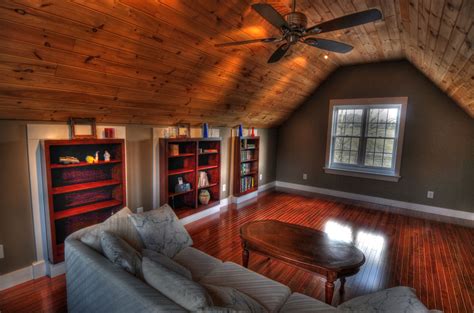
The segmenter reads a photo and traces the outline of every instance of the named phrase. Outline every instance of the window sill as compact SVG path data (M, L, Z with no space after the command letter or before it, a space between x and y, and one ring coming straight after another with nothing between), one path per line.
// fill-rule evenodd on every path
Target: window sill
M379 174L366 172L362 172L353 170L345 169L340 169L324 167L325 168L323 168L326 174L331 174L348 176L378 180L394 182L398 182L401 177L401 176L397 175L383 174Z

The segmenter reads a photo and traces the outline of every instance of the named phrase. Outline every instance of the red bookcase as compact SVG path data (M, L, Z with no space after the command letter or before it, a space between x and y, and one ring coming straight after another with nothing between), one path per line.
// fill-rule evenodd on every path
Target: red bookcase
M175 211L180 218L187 216L214 205L220 200L220 186L221 164L220 160L221 150L221 139L215 138L201 138L169 139L161 138L160 143L160 201L161 205L168 203ZM181 177L185 183L190 183L191 187L189 191L176 192L175 187L178 183L178 177ZM199 202L199 192L203 189L208 190L211 197L208 204L204 205ZM209 180L209 185L200 187L198 184L199 176L201 171L206 172Z
M70 234L80 229L103 221L126 205L125 154L123 139L95 139L93 140L47 140L43 141L44 157L44 166L46 174L46 179L48 207L46 214L49 221L49 258L52 263L62 262L64 258L64 239ZM81 162L74 164L60 164L59 157L72 156L77 158ZM90 164L85 161L87 155L95 156L96 151L99 151L99 162ZM107 149L111 156L109 163L104 160L104 153Z

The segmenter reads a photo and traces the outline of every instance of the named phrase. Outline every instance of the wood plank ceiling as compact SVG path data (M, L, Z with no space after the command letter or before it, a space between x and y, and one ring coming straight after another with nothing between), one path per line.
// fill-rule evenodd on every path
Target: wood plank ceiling
M351 44L356 48L347 55L330 54L326 61L323 51L300 44L281 62L271 65L265 63L277 44L259 44L227 48L215 48L214 43L257 38L278 33L250 8L250 0L0 0L0 119L52 120L64 121L69 117L96 117L100 122L156 124L170 125L181 121L195 124L206 121L214 125L234 126L239 123L260 127L272 127L284 121L314 90L329 74L342 65L406 58L450 96L469 114L474 117L474 74L473 37L474 1L470 0L299 0L296 7L309 17L309 25L368 8L378 8L383 12L384 20L354 28L325 34L324 38L335 39ZM289 12L290 2L283 1L268 1L282 13Z

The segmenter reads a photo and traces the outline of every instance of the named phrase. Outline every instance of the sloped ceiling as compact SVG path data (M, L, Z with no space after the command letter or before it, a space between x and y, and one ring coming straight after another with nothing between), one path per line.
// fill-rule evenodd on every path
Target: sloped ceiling
M384 20L354 28L325 34L324 38L335 39L351 44L356 48L347 55L330 54L326 61L323 51L299 44L280 63L269 65L265 63L277 44L262 44L216 49L214 43L265 37L278 33L249 7L256 1L233 0L14 0L0 0L0 119L65 120L69 117L96 117L98 121L118 123L169 124L184 122L195 124L206 121L212 124L233 126L239 123L261 127L277 126L290 115L332 71L343 65L406 58L450 96L470 115L474 116L474 74L473 39L474 0L353 0L297 1L297 9L308 15L310 25L358 11L376 7L383 12ZM290 1L268 1L283 14L289 12Z

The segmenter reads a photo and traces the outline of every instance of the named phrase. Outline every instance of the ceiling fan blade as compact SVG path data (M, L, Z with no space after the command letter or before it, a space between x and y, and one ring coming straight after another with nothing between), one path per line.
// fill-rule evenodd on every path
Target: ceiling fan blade
M378 20L382 18L382 13L377 9L372 9L363 11L351 14L334 19L311 27L307 29L307 33L311 34L328 32L343 29L360 25L364 24Z
M304 40L304 43L317 48L334 52L341 53L345 53L350 52L353 48L352 46L347 44L336 41L326 39L314 38L308 38Z
M282 45L271 55L271 56L267 62L268 63L275 63L279 61L286 53L290 47L291 46L287 43L286 43Z
M264 4L258 3L252 5L252 8L257 12L266 20L271 24L276 27L280 29L283 28L289 28L289 27L285 19L269 4Z
M215 44L215 47L222 47L239 45L243 45L248 44L261 42L265 43L276 42L283 40L282 38L276 38L273 37L269 38L257 39L249 40L223 43Z

